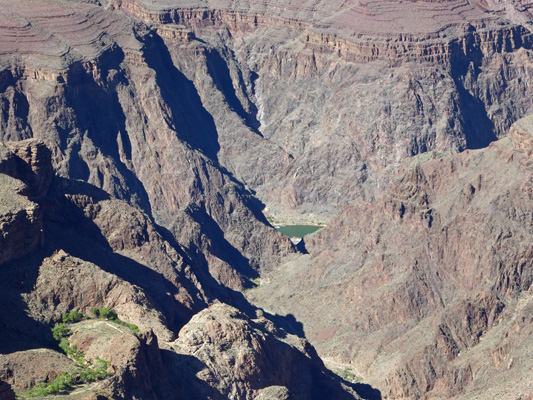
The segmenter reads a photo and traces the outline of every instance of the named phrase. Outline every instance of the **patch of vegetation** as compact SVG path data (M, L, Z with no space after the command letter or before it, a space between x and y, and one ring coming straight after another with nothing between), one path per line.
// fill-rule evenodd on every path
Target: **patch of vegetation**
M106 307L100 308L93 307L89 310L98 318L100 318L114 321L118 319L117 313L113 309L105 308Z
M42 397L50 395L54 395L63 393L67 393L71 390L74 383L72 377L69 373L65 372L60 375L52 382L42 382L35 386L28 394L29 397Z
M55 340L59 342L64 338L68 337L70 334L70 330L62 323L58 323L60 324L56 324L54 328L52 328L52 333Z
M140 329L135 324L129 323L126 322L119 319L116 319L114 322L118 324L128 328L134 333L139 333L140 331Z
M80 311L76 311L76 310L70 313L63 313L62 316L62 322L65 323L76 323L86 319L85 315Z
M117 314L115 310L107 308L100 308L92 307L90 310L95 317L112 321L118 324L129 328L132 332L136 333L140 332L139 328L134 324L128 323L119 319Z
M362 381L361 377L357 376L352 370L352 369L347 367L345 368L335 368L331 369L333 372L344 380L348 382L355 383L359 383Z
M33 387L28 393L28 397L43 397L51 395L63 394L67 394L72 390L74 385L89 383L107 378L113 374L107 371L110 365L110 363L97 357L95 360L86 360L83 352L75 346L70 346L68 338L73 334L70 329L63 323L58 323L52 329L52 334L54 338L58 343L58 347L70 358L76 362L78 369L70 373L64 372L50 382L42 382ZM61 320L66 321L73 321L78 322L87 318L80 312L64 313Z
M75 345L70 347L68 339L72 332L63 323L61 323L52 328L52 334L54 338L58 343L58 347L69 357L79 363L81 363L85 360L83 354Z
M73 389L73 386L81 384L90 383L101 380L113 375L113 374L107 371L110 363L97 357L95 361L91 360L85 364L81 364L79 369L70 373L64 372L51 382L42 382L37 385L28 393L28 397L42 397L50 395L67 394Z

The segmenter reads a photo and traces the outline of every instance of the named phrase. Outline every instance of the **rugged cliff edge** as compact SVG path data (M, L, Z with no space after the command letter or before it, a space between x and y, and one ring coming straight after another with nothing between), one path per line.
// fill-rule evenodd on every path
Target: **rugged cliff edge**
M33 137L43 140L51 149L53 164L61 176L84 180L141 209L174 234L198 264L204 264L219 281L236 289L250 286L250 280L274 266L280 257L293 251L291 243L271 227L261 213L261 205L248 190L217 162L217 132L211 118L203 107L195 87L175 68L158 34L124 16L91 4L41 1L13 4L6 1L0 19L0 33L2 37L0 85L1 91L0 114L1 140L17 140Z
M111 7L148 23L158 32L164 29L190 33L186 37L161 33L175 64L196 86L205 108L212 116L218 132L218 160L240 180L246 183L268 207L268 212L281 220L325 221L356 199L372 199L387 183L405 158L430 150L454 153L469 148L479 148L504 135L512 123L531 109L528 80L531 76L531 33L522 25L512 23L479 3L463 1L376 1L278 4L275 0L263 3L235 2L179 2L123 0L109 2Z
M408 160L383 194L374 203L357 202L348 207L323 230L304 241L309 254L290 261L266 284L251 292L251 298L265 308L280 314L290 313L303 322L306 335L324 358L353 366L369 382L381 390L385 398L453 397L460 398L527 398L532 395L530 376L532 346L527 338L532 332L533 234L533 160L528 151L533 133L526 118L511 127L510 137L493 143L486 149L469 151L453 156L432 152Z
M107 375L100 381L75 385L73 395L89 399L145 399L204 398L223 399L230 395L243 399L252 399L272 386L281 387L295 399L315 398L319 393L337 398L358 398L355 389L327 370L307 341L288 334L247 303L242 296L221 285L186 256L186 251L175 243L169 243L146 214L90 185L53 176L48 152L41 142L31 139L10 144L11 153L4 148L4 160L16 160L18 169L3 168L0 174L2 203L1 218L2 256L0 267L0 316L2 331L0 346L0 378L3 382L2 394L7 400L12 393L8 385L24 398L40 382L53 382L66 374L79 381L84 368L93 368L106 361ZM59 350L51 335L50 327L74 310L83 312L86 318L68 323ZM205 334L211 336L199 350L198 340L191 342L190 334L198 335L198 327L206 322ZM114 310L118 318L107 319L97 318L94 309ZM234 351L239 362L228 360L223 369L212 357L225 357ZM40 195L33 203L20 192ZM218 299L232 302L243 311L221 303ZM281 364L274 354L282 354L286 361ZM211 357L205 358L204 353L212 344ZM21 150L32 157L20 158ZM38 209L39 219L30 219ZM201 373L206 367L212 374ZM294 375L286 375L291 367Z
M532 111L533 62L530 5L527 1L305 1L87 0L0 0L0 218L0 396L12 397L10 386L23 395L39 381L50 381L88 366L100 369L102 380L76 389L81 398L301 398L394 398L498 396L528 398L531 351L531 214L532 188L530 119L514 122ZM264 213L282 221L332 222L328 228L303 242L304 256L269 224ZM74 309L91 318L69 324L60 339L78 347L68 357L59 352L49 328ZM100 319L93 309L114 310L119 320ZM342 379L327 371L305 335ZM258 311L241 293L245 292L267 311Z

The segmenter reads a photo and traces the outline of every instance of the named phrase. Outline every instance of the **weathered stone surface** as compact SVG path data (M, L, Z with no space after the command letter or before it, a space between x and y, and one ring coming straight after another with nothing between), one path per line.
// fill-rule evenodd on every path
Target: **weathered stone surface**
M289 400L290 396L288 389L282 386L273 386L260 390L257 396L254 400Z
M20 258L42 246L43 242L43 227L42 214L38 205L30 201L24 196L17 194L27 188L22 182L3 174L0 174L0 230L1 234L0 241L0 264L16 259Z
M19 192L33 200L39 199L46 194L54 176L54 172L51 161L51 153L44 143L33 139L15 142L5 142L3 145L14 155L15 169L13 176L9 171L3 172L4 173L21 180L27 185L27 190Z
M50 159L50 153L43 143L32 140L19 142L0 144L0 231L2 235L0 241L0 264L22 257L42 246L44 241L42 213L40 207L27 198L35 199L43 196L46 192L54 175Z
M112 322L98 321L85 321L72 326L73 334L69 339L71 346L76 345L84 354L86 358L93 359L97 357L110 362L110 369L114 375L110 378L105 391L112 398L163 398L174 399L178 396L169 391L168 375L175 373L175 371L166 372L161 357L156 337L153 332L148 331L140 335L135 335L126 328Z
M291 399L358 398L355 392L348 394L334 378L334 374L324 372L322 364L307 341L278 330L270 321L263 317L252 320L231 306L220 303L213 305L194 316L188 324L184 326L172 347L177 353L189 356L180 368L196 370L196 382L185 382L190 388L190 393L196 393L196 398L206 398L220 399L235 397L244 399L271 398L266 395L274 390L270 386L284 386L283 390L275 390L281 398L287 398L287 388Z
M37 349L10 353L12 354L0 354L0 379L17 388L27 390L32 388L36 383L44 381L53 381L56 377L64 372L72 372L76 368L76 364L64 355L52 350L46 349Z
M47 323L60 320L62 313L78 310L90 315L90 307L105 307L116 310L120 318L127 322L137 324L141 330L154 330L162 340L172 340L173 334L167 326L167 322L164 315L144 292L129 282L111 273L105 271L92 263L73 257L61 250L48 258L44 259L39 269L39 275L32 291L23 297L28 305L30 314L35 318Z
M406 157L432 150L455 153L470 148L479 148L504 135L510 125L531 110L532 42L530 31L499 16L504 12L519 24L528 20L527 2L416 1L280 2L216 1L0 1L0 139L10 141L36 137L50 145L54 165L61 176L84 180L129 203L134 209L82 184L61 181L42 203L48 237L45 249L20 262L3 265L1 323L12 347L42 345L44 328L64 310L105 305L116 307L121 317L142 327L152 325L159 338L170 341L191 316L217 297L248 310L249 305L219 283L239 291L260 275L273 281L258 290L256 298L281 314L292 312L304 322L307 335L332 362L355 367L367 381L378 385L385 397L457 396L483 393L491 374L496 380L490 384L501 396L528 396L524 371L528 371L528 286L531 282L530 216L532 189L530 161L505 141L482 153L418 160L381 192ZM208 356L224 353L215 343L196 359L183 348L182 358L164 352L163 362L184 367L185 377L197 391L221 398L242 389L249 399L271 385L303 385L296 393L309 394L310 374L294 378L292 383L268 374L275 370L261 346L278 353L276 335L253 331L254 321L237 322L219 309L222 332L238 332L230 339L242 344L242 356L266 367L270 382L250 387L264 371L254 367L236 372L229 361L216 366ZM290 256L289 263L277 271L279 260L295 252L290 243L267 224L254 192L273 215L283 218L323 222L348 205L327 229L306 243L311 256ZM119 396L122 377L132 376L140 343L132 336L124 339L125 358L117 386ZM217 329L205 322L205 339L225 339ZM303 356L292 351L281 355L291 376L291 363ZM529 147L517 129L512 136L515 145ZM141 383L137 389L146 396L152 383ZM195 379L199 361L205 379ZM482 362L488 353L494 365ZM6 170L14 167L8 156Z
M3 59L15 60L5 67L0 119L5 128L0 135L5 140L23 139L31 136L44 140L51 149L53 163L60 175L84 180L142 209L160 224L168 228L179 223L191 204L199 206L210 224L203 226L203 231L188 232L186 227L177 226L181 240L192 247L191 254L195 254L197 249L210 257L196 262L213 262L206 266L220 279L230 275L223 283L240 290L261 271L270 269L280 257L293 251L291 243L272 229L261 214L261 204L217 162L217 130L202 104L195 87L174 67L160 38L154 32L124 16L93 5L68 2L46 6L44 2L29 2L12 7L6 3L2 24L10 27ZM23 27L29 28L28 39L13 47L7 46ZM42 40L43 62L33 45ZM228 259L227 254L241 253L243 257ZM22 21L20 26L11 27L12 21ZM57 38L65 49L55 48ZM55 65L48 57L58 58ZM226 236L226 242L220 241L221 234ZM211 249L210 243L217 243L216 249Z
M272 281L249 293L258 304L279 314L290 313L303 322L306 334L324 358L351 365L386 398L467 395L474 392L497 397L529 395L525 381L531 366L528 355L532 347L524 341L524 331L518 330L508 339L520 350L512 356L516 366L513 377L491 365L480 355L498 351L502 326L512 326L529 300L533 280L532 247L532 164L530 158L514 149L510 139L503 139L482 150L465 152L454 157L430 152L407 162L382 197L372 203L358 202L347 208L326 228L305 240L309 254L290 261L273 276Z
M519 120L512 125L509 131L509 136L516 150L521 151L525 153L530 157L533 153L533 116L529 116Z
M324 222L356 198L371 199L387 183L405 157L429 150L452 152L481 147L504 135L511 124L531 109L527 86L517 78L531 75L531 34L524 28L485 11L473 3L460 1L416 2L336 2L327 4L222 2L156 2L128 0L113 2L115 7L131 15L160 26L176 23L189 27L204 44L194 40L186 44L165 38L174 63L198 88L205 108L213 117L219 133L219 162L257 193L275 219L286 221Z
M206 341L228 335L227 341L236 341L236 348L243 349L242 369L251 368L248 372L233 369L230 364L215 365L200 357L194 361L186 339L174 341L178 330L189 332L191 316L199 323L204 323L202 311L198 317L192 316L218 297L233 302L249 313L255 311L242 297L217 283L210 274L188 258L185 250L176 243L167 241L163 236L164 232L143 212L86 183L56 178L43 199L39 200L43 215L45 236L44 248L0 266L0 326L2 333L0 344L0 376L22 393L40 381L51 381L61 372L69 371L74 364L61 354L43 348L54 346L49 327L61 318L62 313L80 310L91 317L91 307L106 307L114 309L121 320L138 325L142 333L136 335L125 326L108 321L92 319L68 326L72 333L68 340L83 352L86 359L101 358L110 362L114 376L84 388L86 399L109 398L144 399L205 398L200 396L206 392L245 390L238 398L252 399L257 390L280 383L307 398L313 393L332 393L339 398L357 398L355 392L326 370L307 340L284 334L286 343L276 337L279 332L272 322L263 317L252 321L243 313L229 306L212 306L207 313L221 322L206 328ZM206 382L195 378L196 366L205 361L209 371L217 376L228 374L224 379L215 378ZM25 199L15 193L23 184L5 175L0 175L14 185L2 184L3 191ZM281 367L274 367L279 360L271 354L279 355L283 362ZM213 348L214 353L221 351L222 341ZM50 362L56 358L67 363ZM248 367L247 360L256 360Z

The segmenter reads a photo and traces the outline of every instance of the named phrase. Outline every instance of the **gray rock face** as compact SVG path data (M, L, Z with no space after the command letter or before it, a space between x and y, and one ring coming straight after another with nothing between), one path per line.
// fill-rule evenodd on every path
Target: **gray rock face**
M524 339L531 329L528 316L522 323L520 318L531 311L531 285L533 281L532 246L532 159L514 147L509 138L492 143L487 149L466 152L453 156L431 152L408 161L380 198L370 203L356 202L347 208L324 229L304 241L309 254L287 262L270 281L249 293L256 303L276 313L290 313L303 322L306 335L325 359L352 366L386 398L448 397L482 395L481 398L502 397L520 398L532 395L526 376L531 366L528 355L532 348ZM513 363L502 368L502 359ZM496 361L491 361L490 354L497 354ZM517 322L517 330L510 333Z
M38 205L28 200L26 197L16 194L17 190L24 187L22 182L8 176L0 174L0 182L2 189L0 192L0 228L3 234L0 240L0 264L19 258L40 247L43 243L42 215Z
M308 399L315 392L338 398L359 398L354 391L326 369L308 342L280 331L265 316L252 323L246 313L254 314L255 310L242 296L217 283L209 272L194 263L178 243L164 239L165 231L155 225L149 216L123 201L111 198L107 193L83 182L56 178L37 204L16 192L29 188L16 179L0 173L1 216L5 218L32 207L39 209L39 228L39 248L28 242L35 237L25 220L14 219L0 225L8 254L2 253L5 262L0 267L0 326L3 330L0 345L0 377L23 395L39 382L50 382L63 373L70 373L78 367L74 361L58 353L50 332L51 325L60 320L63 313L78 309L92 318L69 326L69 344L82 351L86 360L100 358L108 361L113 375L84 389L84 398L149 399L201 398L206 393L212 393L212 398L227 398L225 394L238 390L237 398L252 399L254 394L265 387L281 383ZM205 323L204 336L207 353L218 357L232 341L243 357L236 369L231 363L213 364L191 341L190 331ZM94 318L91 307L114 309L122 321L138 325L141 332L135 335L129 327ZM196 377L197 366L204 363L210 372L207 381ZM244 311L220 303L202 311L209 304L218 299L229 300Z
M21 41L3 53L4 99L1 105L4 130L0 131L0 139L17 140L31 136L44 140L51 149L53 163L59 175L86 181L143 210L159 224L173 229L193 256L198 252L204 254L195 261L206 265L221 282L237 289L250 285L249 280L257 277L259 271L272 269L279 257L294 251L290 241L274 231L261 214L261 204L217 162L217 129L209 115L203 107L196 88L175 68L162 41L155 33L123 16L93 5L74 3L64 3L71 13L66 17L64 7L45 2L21 4L17 8L5 3L4 23L15 32L24 32L36 42L41 42L42 52L37 54L32 41ZM194 225L196 216L202 220L201 231L192 231L184 221ZM12 20L26 21L29 25L10 25ZM53 17L63 21L65 25L48 23ZM81 30L70 30L68 26L79 26ZM6 34L6 43L11 43L10 35Z
M226 305L198 312L215 299L227 301L247 312L254 310L237 291L255 286L252 280L260 276L271 282L252 294L255 300L282 314L291 312L304 322L307 335L331 362L356 368L387 397L455 396L473 394L491 385L502 395L529 396L522 377L531 365L522 355L530 353L530 259L531 141L522 124L515 125L510 141L499 142L486 151L444 157L440 154L484 147L505 135L510 125L532 109L532 35L521 23L530 18L524 2L423 1L291 2L124 0L94 1L0 0L0 140L11 142L35 137L51 148L25 141L0 147L2 198L0 258L3 294L0 321L9 338L0 345L25 350L49 339L48 327L63 311L101 306L115 307L121 317L155 331L139 342L133 334L123 338L124 360L117 355L116 397L129 397L125 382L135 381L136 364L159 371L160 362L179 367L186 378L176 393L187 394L191 384L195 394L218 398L287 395L271 386L285 386L291 396L312 396L316 374L331 379L319 398L356 396L327 373L307 348L286 347L274 329L262 329L248 316ZM298 255L289 240L274 231L262 214L264 204L277 219L324 222L342 210L326 230L305 242L311 255ZM392 180L405 158L432 150L432 160L423 157ZM156 373L136 388L146 397L157 379ZM289 373L282 377L268 354L278 354ZM49 189L52 172L51 161L60 176L90 183L59 180ZM218 342L235 345L240 359L227 354ZM196 338L207 345L194 354ZM167 348L178 334L176 353ZM515 23L501 18L504 11ZM287 255L290 261L277 269Z
M353 5L347 8L338 3L322 7L292 4L280 15L274 4L179 3L124 1L114 4L122 11L158 26L174 23L184 25L205 43L163 36L175 64L197 87L206 110L212 115L218 131L218 160L240 180L246 183L268 207L268 212L279 218L323 222L357 198L371 199L384 187L405 158L430 150L454 153L469 148L479 148L504 135L511 124L531 109L529 87L522 79L531 79L531 34L526 28L509 23L466 2L377 2Z
M234 397L253 400L262 399L321 399L325 398L346 399L356 399L360 397L354 391L340 385L331 372L324 372L320 361L307 341L279 330L271 321L263 317L251 319L236 309L225 304L218 303L213 305L194 316L188 324L184 326L172 347L176 353L195 357L182 365L185 370L201 368L196 374L198 382L188 382L187 385L198 399L206 398L223 399ZM202 388L202 384L212 389Z
M0 239L0 264L19 258L43 246L43 223L42 212L39 206L27 198L36 199L46 193L53 177L53 171L50 161L49 151L43 144L34 140L4 144L0 144L0 230L4 233Z

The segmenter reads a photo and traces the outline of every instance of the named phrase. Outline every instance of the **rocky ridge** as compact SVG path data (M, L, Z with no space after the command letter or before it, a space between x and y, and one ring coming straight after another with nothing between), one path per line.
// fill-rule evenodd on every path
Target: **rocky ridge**
M164 239L159 229L145 213L88 184L57 177L50 179L43 144L33 139L8 145L29 150L27 154L38 155L28 159L27 166L39 165L34 175L28 175L24 183L4 174L0 176L18 184L1 186L2 197L22 188L33 194L40 188L47 194L32 203L41 210L40 246L14 254L15 260L4 259L0 267L2 298L0 302L0 318L2 322L2 340L0 344L0 379L22 396L39 382L52 382L57 376L77 370L76 358L58 353L49 329L65 313L76 309L91 317L93 307L114 309L124 322L137 324L141 332L135 335L126 325L94 318L69 325L68 343L82 353L85 360L103 359L109 363L109 378L75 389L72 395L89 399L184 398L225 398L229 386L240 398L253 399L267 387L287 385L289 391L310 393L322 391L340 398L359 398L354 389L327 370L305 339L281 340L289 335L264 316L254 322L240 323L249 319L246 313L259 313L239 295L220 285L205 271L190 262L184 249ZM254 359L253 363L227 364L223 371L190 347L188 336L193 328L203 323L204 308L219 298L232 302L244 311L219 303L209 308L209 324L205 331L214 338L224 334L226 325L231 332L224 344ZM270 352L286 354L287 363L282 366L271 360ZM293 362L292 367L305 372L287 380L283 372ZM16 224L2 226L2 237L11 237L18 229ZM216 374L224 375L224 380L214 379L212 374L200 374L204 364ZM254 334L266 343L257 347ZM212 354L225 352L217 346ZM49 181L49 187L40 186L43 181ZM6 158L14 157L14 153L6 153ZM6 385L5 397L11 393ZM323 377L315 382L312 378Z
M216 131L202 106L195 89L175 68L156 34L123 16L89 4L66 2L46 7L47 2L19 4L15 7L6 2L0 25L9 27L6 38L28 37L28 45L22 40L5 47L3 77L2 140L19 140L31 136L44 140L52 151L52 160L60 175L89 182L143 210L168 229L179 230L180 241L195 255L198 250L207 257L195 261L207 265L214 276L228 286L239 289L250 285L249 280L255 278L260 270L270 268L276 258L293 251L290 241L274 231L260 213L261 206L246 189L216 162ZM203 220L200 230L188 231L182 228L195 224L195 217ZM39 55L32 46L40 42L45 49L49 46L54 49ZM220 240L221 231L226 234L226 241ZM68 52L59 51L62 45ZM183 93L190 99L184 102ZM61 22L51 23L56 17Z
M5 256L2 308L16 313L2 317L11 352L50 346L48 326L69 310L94 306L114 307L122 318L154 331L157 337L127 338L125 353L157 371L159 362L181 365L198 393L222 397L233 392L251 398L272 395L286 397L295 391L282 377L275 376L255 387L258 370L236 371L225 349L210 345L193 360L179 331L191 318L215 299L231 303L246 314L219 306L199 314L204 343L220 337L209 321L214 317L225 331L259 329L252 307L235 290L253 287L258 276L273 283L258 290L258 301L279 314L293 313L306 324L306 334L332 362L355 369L387 397L456 396L485 392L488 376L497 376L491 387L500 394L526 395L527 381L516 379L527 366L528 273L527 212L508 192L529 194L527 143L520 124L509 135L526 152L512 152L509 141L499 142L485 152L446 157L441 154L483 147L505 135L512 122L531 111L531 34L523 25L527 6L512 23L501 18L500 5L462 1L387 2L317 3L137 1L51 1L1 3L0 138L9 142L36 136L47 143L58 175L87 182L56 179L49 194L46 178L40 188L29 178L38 165L23 163L30 175L17 177L27 184L4 177L6 194L20 210L35 207L36 214L22 213L23 219L7 216L6 231L16 219L19 234L31 224L30 243ZM311 256L303 257L265 221L262 202L278 218L323 222L347 207L328 230L306 243ZM468 174L480 164L480 171L500 164L510 182L516 182L513 168L523 174L524 187L502 187L491 209L476 195L487 187ZM348 314L330 322L312 299L287 294L276 265L286 257L290 260L280 271L288 271L290 290L318 281L318 297ZM278 336L266 328L259 335L233 336L239 356L271 368L272 362L255 353L264 342L285 348ZM117 381L109 386L108 396L129 396L121 384L131 378L131 362L117 356ZM472 230L463 229L468 222L478 222L495 245L493 252L476 259L483 245ZM432 150L402 174L390 181L405 158ZM163 377L165 391L187 393L186 386L173 387L174 376ZM407 249L396 240L402 234L427 246ZM162 384L155 379L131 390L144 394ZM22 146L17 157L27 161L38 145ZM165 352L175 338L184 357ZM211 356L225 359L221 376L211 362ZM323 367L314 355L308 373ZM20 190L34 191L31 200L14 192ZM339 343L358 343L338 354ZM300 360L298 353L288 349L287 360ZM479 266L479 273L461 267L464 263ZM466 274L460 283L451 271ZM373 233L363 239L355 229ZM500 223L502 213L514 223ZM335 247L344 236L347 247ZM490 353L494 365L482 362ZM353 284L357 291L339 290ZM336 381L326 389L340 390ZM323 270L333 262L341 267Z
M531 238L533 222L531 212L532 158L521 151L529 138L509 134L515 140L503 139L482 150L470 151L454 156L431 152L408 161L380 198L370 203L356 202L342 212L329 226L304 242L309 254L288 262L270 282L250 293L257 304L279 314L291 313L303 322L306 335L325 358L353 366L370 383L380 389L384 398L458 397L475 398L523 398L532 395L529 379L531 347L526 338L531 329L529 311L533 278ZM528 119L517 122L512 129L519 130L528 124Z
M512 23L472 2L372 2L313 4L294 2L290 4L233 2L148 2L128 0L111 2L109 6L148 23L156 30L164 26L181 26L192 33L186 43L163 37L175 64L196 86L206 110L212 115L219 134L218 161L253 190L277 220L324 222L356 198L371 199L390 179L404 158L429 150L456 152L468 148L479 148L504 135L512 123L531 109L527 85L520 81L531 74L530 59L531 33L521 25ZM250 166L249 159L258 160Z

